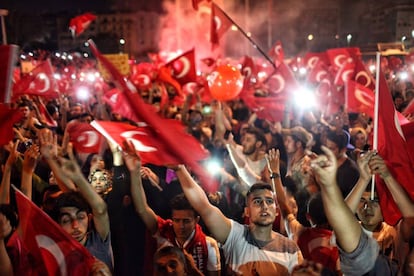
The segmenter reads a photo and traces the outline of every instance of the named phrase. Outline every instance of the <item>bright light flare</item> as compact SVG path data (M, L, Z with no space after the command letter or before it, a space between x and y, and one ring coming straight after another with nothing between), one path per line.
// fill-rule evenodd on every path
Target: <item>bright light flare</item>
M221 164L218 160L214 159L209 159L211 160L206 161L205 166L207 170L210 174L214 175L218 174L221 168Z
M76 92L76 95L79 100L81 100L85 101L89 99L90 97L90 92L88 88L82 86L78 88Z
M369 66L369 69L371 73L374 73L376 69L376 66L372 64L372 65Z
M61 80L61 75L57 73L54 73L54 78L57 80Z
M95 82L96 78L95 74L93 73L87 73L86 80L87 78L87 81L91 82Z
M303 67L300 67L299 70L299 74L303 76L306 75L307 71L307 69Z
M317 102L314 94L311 90L304 88L300 89L295 95L294 102L296 106L302 110L310 109L316 107Z
M402 80L407 80L408 78L408 73L405 71L399 73L399 78Z

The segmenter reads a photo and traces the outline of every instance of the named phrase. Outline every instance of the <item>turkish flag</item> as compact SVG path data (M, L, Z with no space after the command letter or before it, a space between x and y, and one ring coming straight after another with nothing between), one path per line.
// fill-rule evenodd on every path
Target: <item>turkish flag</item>
M281 41L277 41L275 45L271 48L268 54L273 60L276 66L278 66L283 62L284 58L284 52Z
M303 59L304 59L304 64L308 70L311 69L312 69L316 66L318 62L322 62L322 63L327 65L329 64L329 60L327 55L325 52L321 53L317 53L309 52L307 53L306 53Z
M276 94L288 96L289 95L293 95L294 92L300 90L300 85L299 85L290 68L283 61L274 71L274 73L268 78L264 84L266 86L269 88L269 94Z
M372 92L375 88L375 81L372 75L366 68L362 60L360 59L356 59L355 62L355 66L354 75L353 79L360 84L372 90Z
M211 6L211 27L210 42L212 43L213 47L217 45L219 45L219 41L220 39L224 34L233 24L228 15L219 7L213 2Z
M330 74L327 64L323 61L318 59L318 60L312 69L311 67L310 70L310 71L307 77L307 82L311 83L313 84L322 82L323 79L327 78Z
M12 84L15 65L17 61L17 57L19 48L17 45L0 45L0 65L1 63L0 70L0 102L7 103L11 101Z
M104 142L102 135L98 132L88 123L74 123L69 125L67 129L70 139L70 141L73 145L77 152L86 153L99 153L101 144Z
M88 27L96 18L96 16L91 13L86 13L75 17L70 20L69 27L70 30L74 36L78 36L84 32Z
M378 152L385 160L388 168L397 181L406 191L411 198L414 199L414 188L411 181L414 179L413 162L412 157L407 150L407 143L399 122L398 116L393 103L391 94L388 88L385 78L381 72L380 77L378 112ZM391 225L395 225L402 216L401 213L387 188L380 177L376 176L376 188L379 196L382 213L385 221Z
M166 67L170 68L172 72L172 76L182 85L183 85L189 82L195 82L197 79L195 60L195 52L194 48L190 50L175 58L167 63Z
M52 127L57 127L58 125L57 121L52 118L51 113L50 115L46 107L43 102L42 103L41 101L37 103L37 105L40 115L43 116L43 120L44 119L47 126Z
M2 131L0 137L0 146L2 146L8 144L14 137L13 125L21 120L22 116L21 112L19 110L10 108L7 104L0 103L0 128Z
M33 257L38 259L38 263L43 263L49 275L71 275L75 276L80 275L89 275L91 266L95 261L94 257L90 254L88 250L64 231L63 229L21 192L14 187L18 210L20 235L24 245L31 253Z
M349 80L353 79L355 72L355 64L353 60L349 58L348 58L337 71L336 76L335 74L334 84L337 86L342 86Z
M122 147L124 141L129 141L133 143L137 151L141 157L143 163L149 163L161 166L167 164L176 164L180 163L179 159L168 150L165 145L156 136L158 134L144 123L138 123L138 126L120 122L100 121L94 121L90 124L93 127L105 137ZM186 137L179 137L184 140L180 141L193 151L194 150L195 155L192 157L198 160L206 159L207 155L206 152L195 138L188 134ZM168 123L173 125L177 128L177 132L184 130L184 126L177 120L168 120ZM174 136L174 132L170 135Z
M54 77L54 70L50 61L51 60L46 60L39 65L35 68L28 74L24 76L17 82L13 88L13 98L25 94L41 96L50 98L54 98L58 97L58 92L59 90L56 81Z
M139 121L145 122L151 129L156 134L156 138L162 143L171 155L175 156L180 163L189 165L192 171L196 173L204 187L208 191L217 191L217 183L205 171L194 157L194 156L198 156L199 147L195 148L184 147L188 134L183 131L178 131L176 126L167 120L162 118L151 109L148 109L142 98L140 96L133 88L132 84L128 84L128 83L117 70L98 50L93 42L89 41L90 48L93 53L113 77L115 83L126 97L131 108L135 112L135 116L140 119Z
M414 100L411 100L410 102L403 111L402 113L405 115L409 115L413 116L414 114Z
M348 62L352 62L352 58L347 48L336 48L332 49L328 49L326 52L328 58L331 65L335 71L337 71L344 65Z
M345 92L346 104L348 112L364 113L374 119L374 114L375 96L374 92L370 89L354 81L350 80L346 82L345 88Z

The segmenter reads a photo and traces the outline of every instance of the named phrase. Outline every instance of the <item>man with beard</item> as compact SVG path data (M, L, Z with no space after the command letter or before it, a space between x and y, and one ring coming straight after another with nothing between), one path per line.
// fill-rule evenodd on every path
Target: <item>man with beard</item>
M265 154L267 143L263 131L254 127L249 127L241 139L241 145L237 145L230 137L229 142L226 146L233 164L235 167L239 176L245 185L251 186L258 181L260 181L262 172L266 165Z
M301 263L303 259L301 252L296 244L287 238L276 232L272 231L273 223L277 214L277 210L275 200L275 196L270 185L266 183L260 182L253 184L247 193L246 200L245 214L249 217L249 225L243 225L233 220L228 218L216 207L210 203L203 189L196 183L183 164L175 167L176 173L184 192L185 196L194 208L200 215L214 238L223 245L223 249L228 272L232 275L289 275L297 264ZM275 173L271 173L272 178L278 177Z

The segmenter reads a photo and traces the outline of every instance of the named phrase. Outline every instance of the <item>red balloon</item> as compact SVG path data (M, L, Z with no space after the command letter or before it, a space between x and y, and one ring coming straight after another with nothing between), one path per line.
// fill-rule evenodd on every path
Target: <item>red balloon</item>
M238 96L241 91L243 87L243 77L239 70L233 66L229 65L220 65L211 73L207 79L211 95L215 99L221 101L225 101L233 99Z

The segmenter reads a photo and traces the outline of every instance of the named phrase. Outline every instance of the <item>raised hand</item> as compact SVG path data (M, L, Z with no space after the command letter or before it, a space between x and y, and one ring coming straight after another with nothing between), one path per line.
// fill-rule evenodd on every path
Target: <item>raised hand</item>
M269 173L279 173L280 171L280 151L273 148L269 150L267 155L266 156L266 160L268 161L269 169L272 171Z
M360 174L360 178L362 178L365 180L369 180L371 176L371 171L368 164L369 164L370 159L377 153L373 151L370 151L364 154L359 154L357 161L357 162L359 169Z
M23 169L24 171L29 173L33 173L37 164L40 154L39 146L35 144L31 146L30 147L30 148L25 151L24 156L23 165Z
M49 129L45 128L43 129L42 129L38 132L38 136L40 145L40 152L41 154L45 159L56 158L58 153L57 146L57 136L52 133Z
M385 162L381 156L375 153L372 156L370 159L368 164L372 174L379 174L382 179L383 177L383 179L389 176L390 174L390 172Z
M332 151L325 146L321 146L321 148L326 155L320 155L315 159L311 161L311 167L317 180L320 185L327 187L331 186L336 185L337 162L336 158Z
M123 156L125 163L125 164L130 172L134 171L140 173L141 169L141 159L139 155L138 155L134 146L132 142L128 141L124 141L123 145L124 147Z

